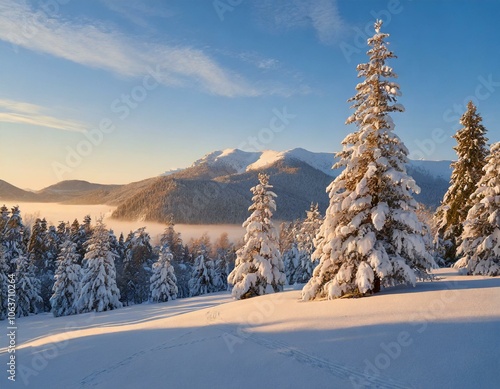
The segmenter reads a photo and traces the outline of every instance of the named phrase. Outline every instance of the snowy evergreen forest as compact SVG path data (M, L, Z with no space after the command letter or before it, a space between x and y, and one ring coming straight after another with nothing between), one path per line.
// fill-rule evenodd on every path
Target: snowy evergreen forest
M9 210L5 205L0 208L0 242L1 320L7 317L7 275L16 273L18 302L17 316L25 316L42 312L52 312L56 317L92 311L104 311L131 305L152 302L163 302L175 299L228 290L228 276L233 270L237 251L243 242L231 242L226 232L213 242L206 233L185 243L173 224L166 225L164 233L154 241L145 228L139 228L125 236L121 234L117 237L113 231L106 228L102 220L92 221L89 215L80 222L75 219L72 223L62 222L56 226L48 224L44 218L31 219L24 223L19 207L15 206ZM292 284L306 281L312 272L313 263L310 259L315 228L321 220L316 204L311 206L306 218L290 223L282 223L278 243L287 267L287 280Z
M305 284L302 293L303 300L346 297L361 297L398 284L415 285L416 281L431 279L430 271L437 266L456 266L469 275L500 276L500 142L489 145L482 119L471 101L460 120L461 128L455 135L457 156L449 188L437 210L426 209L413 198L420 190L406 169L408 151L396 133L392 113L404 112L404 107L396 101L401 94L400 86L393 80L398 76L386 62L397 57L388 48L388 34L381 32L382 22L376 22L374 36L368 40L368 62L357 66L358 75L362 80L356 87L356 94L350 100L355 111L346 121L357 129L345 138L334 169L343 169L327 189L331 201L325 215L321 216L316 203L304 212L304 218L291 223L281 223L278 229L272 219L281 197L272 191L272 177L261 173L251 192L253 196L248 218L243 224L247 232L241 242L231 242L224 233L213 243L207 234L185 243L172 222L166 224L164 232L155 243L145 227L117 237L101 220L92 221L89 215L82 220L49 225L45 219L37 218L25 224L19 207L0 208L0 320L7 317L7 280L9 275L16 274L17 317L50 311L56 316L112 310L135 304L164 302L209 293L231 290L234 298L240 299L282 291L285 284Z

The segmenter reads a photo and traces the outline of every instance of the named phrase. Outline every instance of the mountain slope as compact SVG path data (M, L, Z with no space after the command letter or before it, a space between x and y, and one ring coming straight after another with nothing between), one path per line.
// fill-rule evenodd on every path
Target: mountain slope
M5 181L0 179L0 200L9 201L36 201L36 194L28 191L23 190Z
M101 185L78 180L64 181L35 193L27 192L0 180L0 199L21 201L62 202L69 204L106 204L116 206L113 217L124 220L138 220L164 222L173 216L175 223L205 224L210 223L242 223L248 216L248 208L251 203L250 188L258 183L257 174L262 171L271 175L270 181L278 197L275 218L279 220L291 220L303 217L311 202L318 203L323 213L329 203L326 188L339 171L331 169L335 159L333 153L317 153L298 148L281 152L270 150L259 152L247 152L235 149L228 149L209 153L185 169L125 185ZM447 189L451 173L449 161L409 161L408 170L421 188L421 193L415 196L417 200L430 207L437 207Z
M115 185L113 186L109 185L104 188L85 192L68 200L65 201L66 204L106 204L115 206L125 201L140 191L145 189L159 178L155 177L144 180L124 185Z
M96 192L105 192L109 193L121 187L120 185L112 185L96 184L81 180L65 180L36 192L29 192L18 188L0 179L0 200L11 201L47 202L69 202L74 199ZM86 201L82 203L91 203L95 204L95 202L88 202Z
M256 184L258 172L270 173L270 182L274 187L274 191L278 196L275 216L276 220L291 220L303 217L311 202L318 202L321 212L325 211L328 204L326 188L339 171L331 169L335 159L333 153L316 153L298 148L282 152L270 150L259 152L247 152L235 149L229 149L210 153L195 162L189 168L159 178L118 205L112 217L128 220L147 220L163 222L172 217L176 223L242 223L248 216L248 208L251 203L250 188ZM436 207L447 189L450 174L449 161L409 161L408 170L422 190L415 199L430 207Z
M71 200L93 192L99 191L110 192L120 187L120 185L108 185L92 183L81 180L66 180L45 188L37 192L38 201L56 202L71 201Z
M113 214L114 218L130 220L150 220L160 222L166 222L172 216L176 223L204 224L211 223L242 223L248 216L248 208L251 204L251 194L249 189L257 183L258 170L235 174L220 175L212 179L207 179L203 173L202 178L194 177L192 170L187 179L181 174L174 174L170 176L161 177L149 186L119 205ZM291 220L305 215L305 211L312 201L320 203L320 208L326 209L327 201L325 190L331 178L301 161L278 161L262 170L271 175L271 183L274 187L274 191L278 194L278 207L275 217L279 220ZM200 171L206 173L206 167Z

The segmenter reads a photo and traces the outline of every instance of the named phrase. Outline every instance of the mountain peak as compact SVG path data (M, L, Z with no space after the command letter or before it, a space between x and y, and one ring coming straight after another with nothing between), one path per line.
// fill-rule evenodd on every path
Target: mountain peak
M315 153L302 148L295 148L284 151L269 150L257 151L245 151L238 149L227 149L215 151L207 154L193 163L192 167L207 165L210 167L223 167L232 169L237 173L242 173L248 171L260 170L270 166L281 160L290 159L300 160L325 173L331 176L335 173L331 169L334 161L334 157L333 153Z
M228 167L235 170L235 172L240 173L245 172L248 166L257 161L260 157L261 152L249 152L238 149L225 149L221 150L215 151L206 155L193 163L193 167L199 166L205 164L211 167Z
M82 192L103 189L107 188L107 189L116 187L118 185L108 185L92 183L84 180L64 180L40 190L39 193L55 193Z
M293 159L301 161L326 174L329 176L334 177L338 175L340 171L331 169L336 160L335 153L319 152L314 152L301 148L296 148L283 151L269 150L257 151L245 151L238 149L227 149L215 151L206 155L195 162L192 166L196 166L207 165L207 167L232 169L236 173L240 173L264 169L282 160L288 160ZM409 160L408 168L425 174L430 176L448 181L451 174L450 161L421 161Z

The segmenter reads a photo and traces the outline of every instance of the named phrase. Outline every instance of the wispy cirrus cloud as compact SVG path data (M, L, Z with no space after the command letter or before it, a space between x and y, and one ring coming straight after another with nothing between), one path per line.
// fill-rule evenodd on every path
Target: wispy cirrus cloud
M238 52L222 49L217 49L214 51L223 56L238 61L254 70L258 70L259 74L267 76L266 80L258 80L253 83L254 87L264 95L276 95L284 97L291 97L297 95L306 95L314 93L314 89L305 81L301 73L295 69L289 67L281 61L275 58L264 56L255 51L242 51ZM287 80L287 83L282 82L283 78Z
M109 26L97 22L79 23L72 21L63 20L56 15L47 16L44 11L34 9L26 4L10 0L4 0L0 5L0 39L30 50L48 54L90 67L101 69L124 76L135 77L146 74L148 68L162 68L160 82L166 86L183 87L192 87L200 89L211 94L230 97L243 96L256 96L268 93L268 89L258 89L242 76L223 67L201 50L196 48L174 45L146 43L125 35Z
M256 0L253 4L257 11L257 16L261 24L264 28L276 31L283 31L301 28L310 28L314 29L320 42L329 45L339 41L345 32L347 27L339 12L336 0Z
M86 125L80 122L68 119L52 116L48 114L48 109L39 105L7 99L0 99L0 122L26 124L61 130L75 132L86 132Z
M267 58L260 55L255 52L250 52L246 51L248 52L243 52L238 54L239 59L245 62L253 65L257 68L263 70L272 70L277 69L281 66L279 60L272 58Z
M141 0L102 0L105 5L112 11L120 15L127 20L142 27L149 28L149 18L153 17L155 18L166 19L173 16L174 12L158 6L154 7Z

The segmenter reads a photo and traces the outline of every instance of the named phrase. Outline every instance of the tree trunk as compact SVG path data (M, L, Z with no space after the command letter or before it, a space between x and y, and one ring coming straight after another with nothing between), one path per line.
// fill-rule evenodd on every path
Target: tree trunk
M381 288L381 281L377 274L375 274L374 281L373 293L376 293L380 292Z

